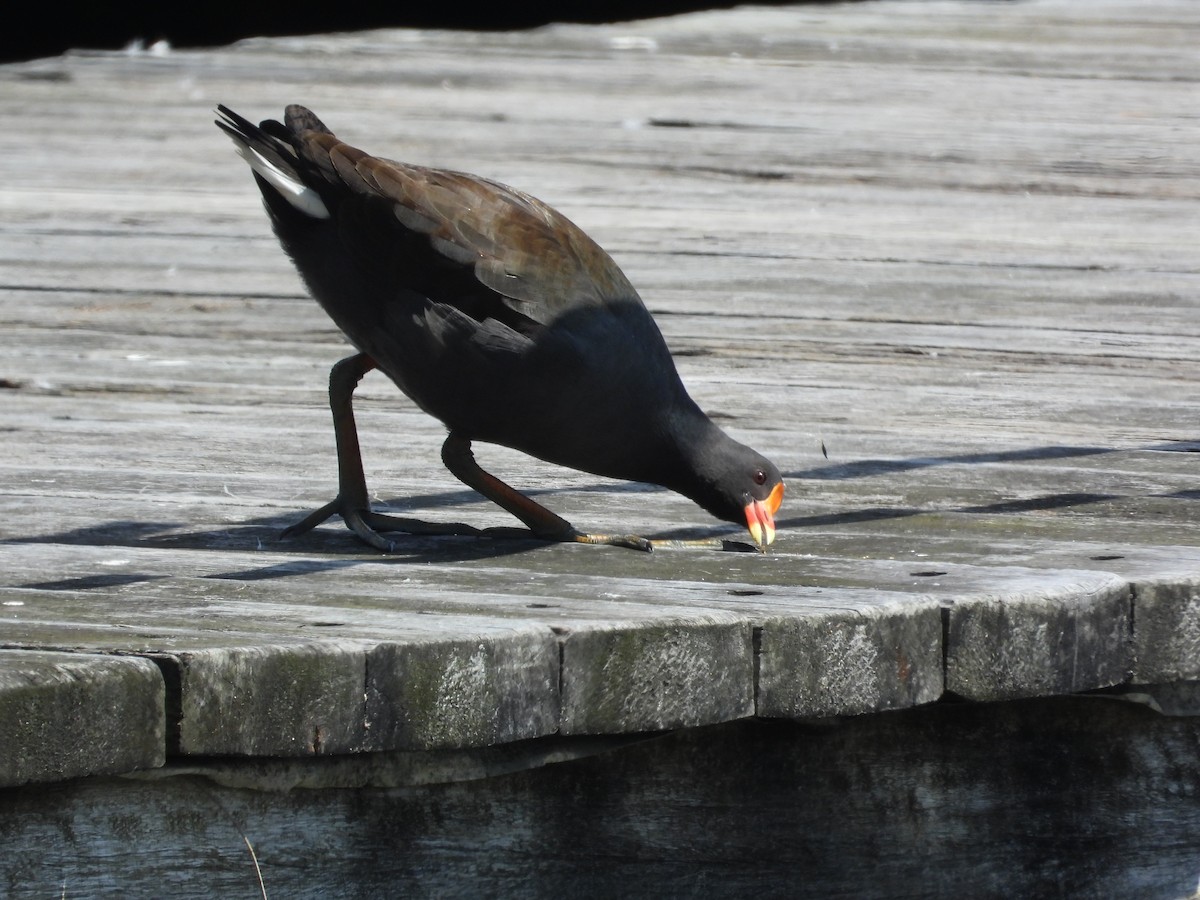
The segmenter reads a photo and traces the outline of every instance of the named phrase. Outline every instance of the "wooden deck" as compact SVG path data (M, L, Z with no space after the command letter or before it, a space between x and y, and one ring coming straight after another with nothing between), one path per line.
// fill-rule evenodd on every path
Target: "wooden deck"
M469 749L547 735L617 735L764 717L821 717L924 705L949 694L985 701L1200 679L1200 502L1196 359L1200 356L1200 144L1196 138L1198 4L1041 1L1016 4L878 3L719 11L637 23L489 34L401 31L247 41L225 49L138 55L81 53L0 68L0 426L6 450L0 464L0 785L160 766L166 755L298 756L394 749ZM384 156L477 172L515 185L559 207L614 254L659 320L694 396L734 434L775 459L789 483L771 554L625 550L455 538L402 538L394 557L370 551L336 525L284 542L278 531L334 493L335 461L324 391L328 367L348 350L279 251L246 168L211 122L219 101L255 119L279 115L287 102L306 103L346 140ZM381 506L431 518L507 525L506 516L457 483L438 462L442 429L375 374L358 394L367 478ZM561 470L486 446L480 460L581 527L671 535L735 535L678 495Z

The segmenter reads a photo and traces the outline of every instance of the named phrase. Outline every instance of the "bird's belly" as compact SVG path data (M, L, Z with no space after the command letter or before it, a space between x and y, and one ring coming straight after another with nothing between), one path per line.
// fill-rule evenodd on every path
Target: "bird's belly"
M472 367L459 360L456 364L413 366L380 363L380 368L423 410L443 422L449 430L471 440L499 444L554 463L600 475L631 480L646 480L642 449L653 441L653 428L644 424L655 419L646 408L646 397L631 398L601 374L575 371L573 379L565 383L531 374L520 365Z
M425 301L416 297L411 305L382 318L375 314L382 304L351 307L322 304L350 339L420 408L441 421L453 432L467 439L503 445L554 463L600 475L630 480L653 480L667 416L685 394L665 345L645 310L638 305L631 314L632 324L608 310L583 312L570 322L560 322L531 338L502 345L479 339L476 332L451 333L451 339L427 326L423 313Z

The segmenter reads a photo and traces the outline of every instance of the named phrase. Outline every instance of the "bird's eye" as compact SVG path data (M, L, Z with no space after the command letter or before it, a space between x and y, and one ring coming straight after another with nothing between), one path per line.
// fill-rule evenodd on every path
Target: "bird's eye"
M762 470L756 470L753 475L753 480L756 485L765 485L767 478L766 473Z

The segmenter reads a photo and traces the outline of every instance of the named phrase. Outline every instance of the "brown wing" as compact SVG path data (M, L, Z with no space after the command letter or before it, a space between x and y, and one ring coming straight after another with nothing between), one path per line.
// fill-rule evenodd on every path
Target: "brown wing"
M375 157L344 143L326 131L306 130L300 134L301 156L325 176L355 194L380 196L391 203L396 222L409 232L427 235L432 249L446 259L472 267L478 281L501 296L506 305L546 326L564 313L584 306L601 306L616 302L638 302L637 293L610 256L570 220L539 200L507 186L469 174L425 168Z

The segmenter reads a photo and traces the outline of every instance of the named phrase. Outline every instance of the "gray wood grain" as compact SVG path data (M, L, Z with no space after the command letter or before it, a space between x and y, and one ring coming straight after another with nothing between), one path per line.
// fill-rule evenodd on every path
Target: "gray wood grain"
M718 722L753 714L797 718L929 703L945 690L983 700L1194 677L1200 567L1195 364L1200 345L1194 40L1200 8L1177 0L1132 5L1039 0L1016 5L883 3L725 10L643 22L484 34L400 30L245 41L227 48L156 55L76 53L0 69L0 435L0 647L154 656L169 674L169 730L177 752L298 755L388 748L471 747L554 733L614 733ZM395 557L379 557L335 525L287 542L277 532L333 495L336 471L324 392L328 367L349 348L302 288L271 234L248 172L210 120L219 101L255 119L302 101L349 141L384 156L471 171L513 184L557 206L610 250L655 312L692 394L727 430L777 460L789 484L770 555L684 551L652 554L474 539L402 539ZM376 373L364 381L357 399L368 481L382 509L485 526L511 523L445 472L437 456L443 432ZM680 496L603 480L484 446L480 461L583 528L737 537Z

